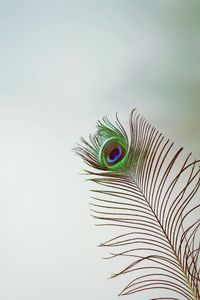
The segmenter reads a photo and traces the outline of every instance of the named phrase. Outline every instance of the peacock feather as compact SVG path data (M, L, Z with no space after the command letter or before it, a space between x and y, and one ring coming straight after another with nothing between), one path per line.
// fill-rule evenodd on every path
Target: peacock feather
M127 283L119 295L126 295L133 294L135 298L142 295L143 299L175 299L200 300L200 265L199 261L200 245L199 233L200 223L200 204L197 192L200 185L200 175L199 160L193 160L190 154L186 155L182 148L178 149L155 128L134 110L130 113L129 125L131 130L128 134L120 122L117 115L114 125L106 117L97 123L97 131L95 135L90 135L88 140L81 138L81 143L75 148L75 152L91 167L86 173L92 182L99 185L100 189L93 189L92 214L97 221L97 225L111 227L116 231L116 235L100 245L112 248L109 258L116 258L121 259L125 266L111 277L123 275L127 277Z

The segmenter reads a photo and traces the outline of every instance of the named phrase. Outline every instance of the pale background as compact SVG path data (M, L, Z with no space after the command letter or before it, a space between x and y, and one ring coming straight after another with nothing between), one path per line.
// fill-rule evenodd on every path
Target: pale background
M5 300L114 300L118 299L117 294L123 286L123 280L107 280L111 272L117 271L111 262L100 260L107 253L96 246L101 240L100 231L93 225L94 221L89 215L89 186L79 174L84 165L70 150L79 140L80 136L86 136L95 130L95 122L106 114L113 120L116 110L125 125L131 109L135 107L152 123L178 144L193 152L196 158L200 158L200 131L200 2L190 0L136 1L126 0L76 1L60 0L54 1L0 0L0 177L0 299Z

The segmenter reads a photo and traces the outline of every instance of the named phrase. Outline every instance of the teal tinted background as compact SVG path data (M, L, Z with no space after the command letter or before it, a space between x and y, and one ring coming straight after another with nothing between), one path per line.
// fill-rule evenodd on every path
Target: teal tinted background
M126 127L130 111L135 107L152 123L180 146L184 146L187 152L193 151L196 158L200 157L199 137L200 91L200 7L199 1L81 1L9 1L0 1L0 135L1 139L0 156L0 176L1 180L0 197L0 236L1 240L0 255L0 298L5 300L44 299L96 300L118 299L117 294L124 285L124 279L107 280L108 275L118 270L114 263L100 260L105 253L95 246L105 238L105 234L98 231L89 215L89 184L83 182L84 178L78 175L83 165L72 153L71 149L82 135L86 136L95 130L95 122L106 114L113 120L116 110L122 122Z

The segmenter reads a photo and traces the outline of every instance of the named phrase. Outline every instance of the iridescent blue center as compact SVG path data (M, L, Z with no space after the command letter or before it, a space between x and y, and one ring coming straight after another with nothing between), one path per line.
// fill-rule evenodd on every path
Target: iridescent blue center
M121 157L122 153L123 152L121 147L119 146L118 146L114 148L110 153L107 158L107 161L111 164L115 162Z

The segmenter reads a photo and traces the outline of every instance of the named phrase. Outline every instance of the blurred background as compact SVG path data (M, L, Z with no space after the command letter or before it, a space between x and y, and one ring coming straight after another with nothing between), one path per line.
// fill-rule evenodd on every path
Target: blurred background
M142 115L178 145L184 146L187 152L193 152L195 158L200 158L199 120L200 110L200 2L193 0L149 0L125 0L77 1L59 0L55 1L1 0L0 5L0 164L0 298L4 300L45 300L80 300L113 300L118 299L117 295L124 286L123 278L107 280L111 273L117 271L113 263L101 260L105 253L96 246L102 240L100 231L94 225L94 221L89 215L89 184L84 182L85 178L79 174L84 166L71 150L81 137L94 132L96 121L106 114L112 121L118 111L121 122L127 127L130 112L135 106Z

